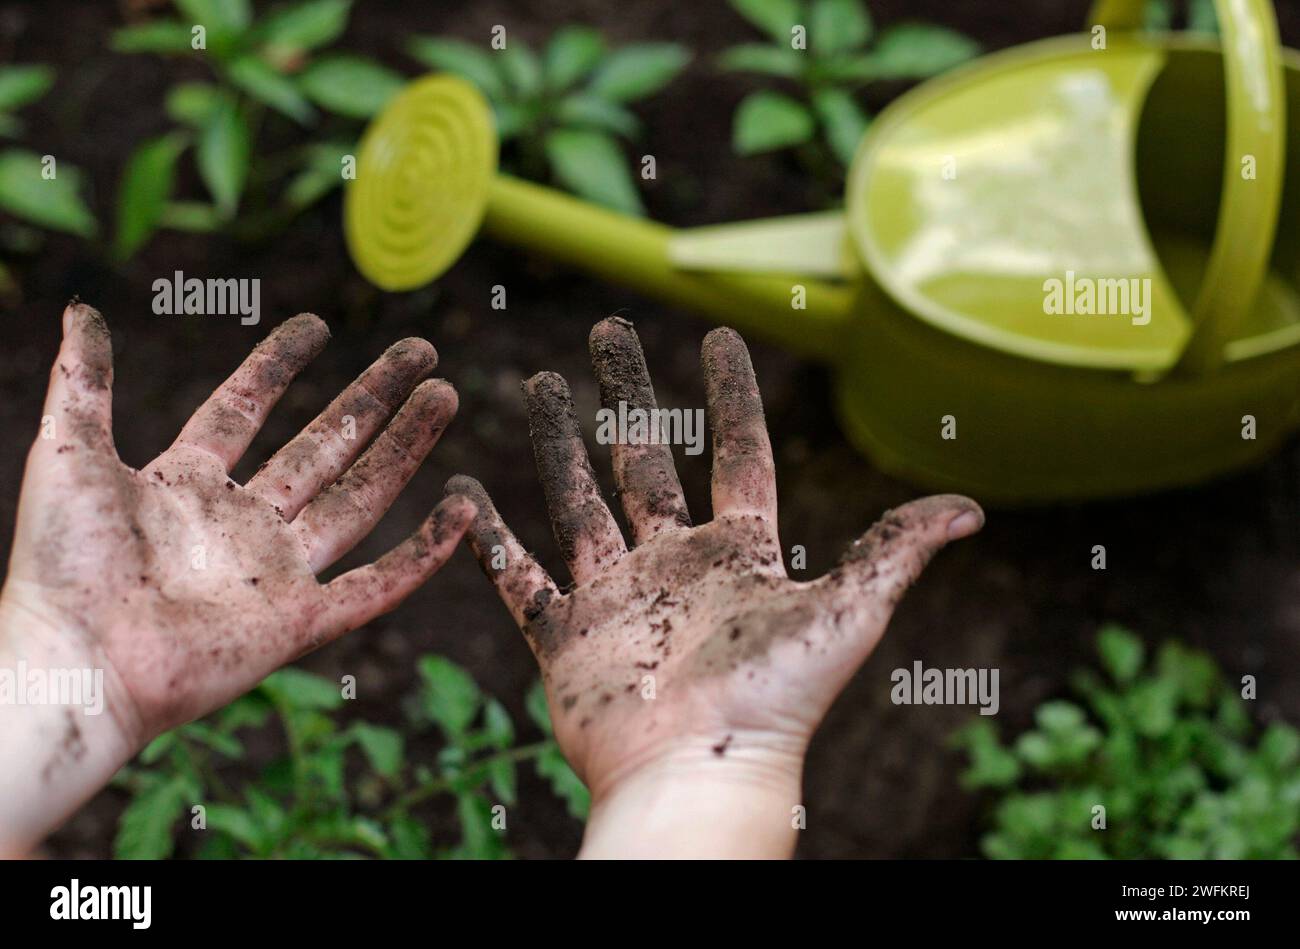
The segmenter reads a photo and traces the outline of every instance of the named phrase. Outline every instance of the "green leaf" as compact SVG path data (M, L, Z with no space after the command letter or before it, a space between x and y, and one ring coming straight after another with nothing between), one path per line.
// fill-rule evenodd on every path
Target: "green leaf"
M769 91L758 91L747 96L738 107L733 124L733 148L738 154L749 155L803 144L812 138L815 131L815 121L812 115L802 104L787 96Z
M417 667L426 684L421 694L426 713L452 739L462 736L477 715L482 701L480 690L468 672L458 665L444 657L428 655L420 658Z
M245 117L234 102L226 101L215 110L199 132L196 153L196 160L199 173L223 218L229 219L236 211L248 175L251 147L251 134Z
M628 138L634 138L640 133L641 125L636 115L618 104L587 93L579 92L567 96L556 106L555 119L559 124L601 130Z
M192 43L193 37L191 25L171 21L159 20L121 28L112 33L109 48L120 53L159 53L166 54L189 53L193 51Z
M235 732L242 728L261 728L270 716L272 709L271 704L261 692L254 691L241 696L217 713L218 728L227 733ZM216 214L210 207L209 213ZM209 207L207 204L200 207Z
M486 96L494 100L503 99L506 94L505 84L492 55L479 47L459 40L452 39L414 36L407 43L407 51L414 59L431 68L456 74L476 85Z
M276 799L256 785L246 787L245 795L250 811L261 828L274 839L284 829L288 816L284 808Z
M1258 751L1261 760L1267 763L1271 769L1280 772L1294 767L1300 756L1300 735L1294 728L1282 723L1276 723L1269 726L1260 741Z
M165 101L165 111L175 121L196 128L202 127L211 117L214 111L227 99L227 95L219 88L207 83L187 82L178 84L168 91Z
M34 65L13 65L0 67L0 112L12 111L39 99L47 92L54 82L55 74L51 66Z
M626 102L639 100L658 92L674 78L691 58L689 51L681 45L669 43L646 43L627 46L612 53L595 73L588 88L594 94L616 102Z
M1045 732L1058 735L1073 732L1085 726L1086 716L1082 709L1072 703L1064 701L1054 701L1041 704L1035 712L1035 722Z
M1132 633L1120 626L1112 624L1104 627L1098 632L1097 646L1103 665L1114 680L1120 684L1126 684L1134 680L1141 669L1145 658L1145 648L1141 640Z
M515 740L515 730L509 714L497 699L489 698L486 703L484 711L484 730L492 747L499 749L509 748Z
M55 178L46 178L43 156L23 150L12 149L0 153L0 207L19 218L44 227L85 237L93 236L96 231L96 223L90 211L80 198L81 176L77 169L67 164L54 164Z
M291 207L300 210L309 206L342 183L342 157L353 152L355 147L346 143L316 143L308 148L303 168L284 190L283 199Z
M215 206L204 202L188 201L180 202L167 202L163 209L158 222L159 227L191 233L211 233L220 229L223 222L221 215Z
M391 729L362 722L358 722L351 725L350 732L364 752L372 767L380 774L387 777L394 777L398 775L404 762L404 742L401 734Z
M513 806L517 799L517 775L515 762L508 758L498 758L491 761L488 767L488 773L490 785L497 798L505 804Z
M304 776L308 787L325 799L331 801L342 801L345 796L344 776L346 763L343 748L338 745L332 744L315 750L303 759Z
M173 827L183 814L188 803L195 795L188 781L178 775L157 780L133 798L121 815L114 845L114 854L117 859L162 859L170 856L174 848Z
M431 840L428 828L408 815L402 814L393 818L389 823L388 834L390 841L388 849L390 857L394 859L413 860L429 859L432 855Z
M151 236L158 224L173 187L177 162L189 140L187 135L174 132L145 142L132 153L124 169L117 202L117 221L114 249L116 259L123 261L132 256Z
M1137 731L1146 737L1157 738L1164 736L1172 729L1177 719L1177 693L1172 683L1167 680L1145 680L1135 684L1129 691L1127 701Z
M559 182L572 191L592 201L629 214L642 215L644 211L640 198L622 153L615 140L605 133L591 129L557 129L546 136L544 146L552 171Z
M813 92L811 98L813 108L821 122L828 142L834 155L846 167L850 165L869 123L869 119L849 92L840 88L828 87Z
M532 99L542 88L542 67L535 53L524 44L516 42L511 44L497 55L500 70L516 95L522 99Z
M1217 666L1209 655L1200 651L1191 649L1174 642L1164 643L1157 655L1156 667L1160 676L1172 680L1181 700L1196 708L1208 708L1215 700L1221 687L1221 677Z
M319 60L302 73L299 78L300 88L319 106L337 114L352 118L367 119L379 112L390 98L402 88L404 81L400 75L370 60L351 55L339 55Z
M142 764L152 764L158 761L170 750L176 746L177 742L175 731L170 731L162 734L149 743L139 754L138 759Z
M277 72L259 58L246 54L234 60L227 68L227 75L231 83L259 101L303 125L315 118L315 111L293 81Z
M792 27L800 22L802 13L801 4L796 0L730 0L730 5L742 16L755 26L786 46L790 44Z
M351 0L309 0L272 11L259 22L253 32L254 39L272 48L269 52L273 59L279 61L291 57L295 54L325 46L337 39L345 30L350 12Z
M866 57L871 63L871 78L895 80L925 78L947 70L977 55L981 49L975 41L957 32L929 24L905 23L888 28L881 33L871 53Z
M241 759L245 753L242 743L235 737L220 731L205 722L194 722L182 727L180 731L183 737L188 740L196 742L228 758L235 759Z
M831 54L859 48L866 44L873 30L870 14L861 0L813 0L808 28L809 38L813 51L819 54Z
M529 717L541 730L548 737L553 735L553 729L550 718L544 687L541 681L537 679L530 687L525 696L525 708Z
M557 746L551 745L540 754L535 762L537 773L549 781L554 793L565 801L569 812L575 819L586 820L590 809L590 794L586 787L571 769Z
M462 834L462 842L455 855L465 859L501 859L505 854L503 833L492 828L492 804L484 797L476 793L462 793L457 797L457 812Z
M176 6L184 16L190 19L192 23L204 25L211 40L214 33L224 37L235 37L247 30L252 22L251 0L174 0Z
M605 43L599 32L586 26L571 25L562 28L553 35L543 54L543 72L547 88L553 92L563 92L589 75L605 54Z
M214 803L207 806L206 813L208 830L225 833L255 853L262 851L268 845L268 836L249 812L235 806Z
M803 74L806 63L806 57L795 49L767 44L744 44L732 47L724 52L719 58L719 66L724 70L751 72L787 78L796 78Z
M970 766L962 776L963 786L972 789L986 787L1010 787L1019 778L1021 771L1019 763L1014 754L1003 747L998 739L997 730L993 723L984 718L979 718L953 735L952 744L966 750L970 758Z
M261 685L261 689L274 700L291 709L308 711L338 709L344 701L338 684L329 680L292 667L285 667L270 675Z

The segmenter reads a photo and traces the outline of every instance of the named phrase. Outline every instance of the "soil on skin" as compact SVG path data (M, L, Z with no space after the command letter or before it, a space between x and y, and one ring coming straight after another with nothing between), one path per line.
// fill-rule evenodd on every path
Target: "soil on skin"
M661 407L703 406L705 395L698 350L708 326L688 314L499 246L478 242L438 285L408 295L381 294L355 273L342 242L340 198L335 195L260 245L174 233L163 234L120 270L75 238L49 237L39 252L10 264L22 287L0 326L0 423L14 440L0 459L0 541L7 556L27 441L35 434L63 305L74 294L104 312L116 349L115 435L122 459L138 468L169 444L191 412L273 324L302 311L318 313L334 338L282 401L235 475L241 482L389 345L407 336L426 336L439 350L441 374L457 386L461 410L425 466L372 535L332 572L372 559L403 539L439 501L447 477L465 471L484 482L508 523L562 583L566 581L531 458L520 382L543 369L567 378L580 420L594 419L599 400L586 343L593 323L615 312L635 321ZM1094 631L1106 620L1128 624L1153 644L1173 636L1210 650L1232 676L1258 675L1260 717L1300 720L1300 450L1294 441L1259 470L1211 485L1137 500L1013 512L991 511L985 531L941 554L902 604L880 648L839 699L813 743L804 783L809 825L798 846L803 857L964 857L977 853L982 802L959 789L960 760L945 746L948 734L975 714L972 709L894 706L889 700L891 670L920 659L928 666L1000 668L1002 729L1020 730L1040 701L1064 693L1069 670L1090 658ZM684 77L641 109L660 174L644 191L651 216L676 225L699 225L823 207L829 196L788 156L739 159L729 152L730 115L753 81L715 75L708 59L726 45L758 38L724 3L482 0L475 3L357 3L345 44L416 75L400 46L414 32L482 37L498 22L535 45L564 22L594 23L614 42L673 38L702 52ZM132 147L169 127L159 105L169 82L204 76L197 65L106 52L107 31L123 22L119 5L41 0L0 6L0 60L60 64L55 92L25 113L27 146L87 171L99 220L112 223L118 175ZM537 674L531 654L467 551L463 552L400 609L304 660L304 667L328 676L357 675L359 716L400 724L399 699L415 684L415 657L435 651L463 664L524 723L523 695ZM750 338L777 461L783 545L806 547L809 576L826 570L876 517L919 493L879 473L850 447L836 427L826 372ZM1085 20L1085 0L955 4L926 0L872 2L878 24L921 18L965 30L991 49L1073 30ZM179 270L190 276L259 277L263 325L243 327L235 317L157 317L151 311L152 281ZM581 829L526 767L509 835L512 848L525 857L572 855ZM124 795L107 789L53 838L48 850L58 856L108 856ZM676 453L682 485L697 524L708 516L708 461ZM1300 47L1300 4L1278 3L1284 39ZM612 493L608 452L592 446L601 488ZM438 834L452 829L449 807L424 813ZM289 145L295 133L277 124L265 147ZM1107 546L1107 570L1089 568L1094 544ZM509 290L506 311L489 307L497 283ZM903 87L881 86L868 99L880 106ZM431 757L436 747L417 741L411 754ZM180 186L195 190L194 169L186 167Z

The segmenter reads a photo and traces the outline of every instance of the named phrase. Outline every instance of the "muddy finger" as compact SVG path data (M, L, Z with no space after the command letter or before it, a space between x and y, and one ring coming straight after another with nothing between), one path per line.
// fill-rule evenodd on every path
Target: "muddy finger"
M428 380L418 386L390 423L354 465L337 481L304 507L292 525L304 545L311 568L318 572L334 562L368 534L417 470L455 414L458 405L455 389L446 380Z
M58 450L70 444L114 454L112 430L112 395L113 363L111 338L106 322L97 310L74 300L63 311L63 339L51 373L43 414L42 433L50 426L53 435L36 442L53 446Z
M647 437L640 443L615 439L611 446L611 459L620 500L632 531L634 543L639 544L664 531L690 526L691 522L669 443L659 422L658 407L641 346L632 324L618 317L610 317L594 326L589 338L589 347L603 407L618 418L630 418L629 433L643 430ZM644 429L638 428L636 420L644 420Z
M713 442L712 500L714 516L735 515L759 515L768 521L774 529L777 522L777 499L773 458L760 395L749 353L742 338L728 327L712 330L705 338L701 355L706 387L707 406Z
M304 643L304 648L314 648L395 608L440 568L449 558L474 518L476 510L472 502L461 496L452 496L442 501L413 535L375 562L342 574L323 587L328 606L312 642Z
M446 494L466 497L476 506L477 513L465 536L483 571L493 583L499 595L521 629L536 618L558 594L558 589L547 573L525 549L503 521L488 494L478 480L459 474L448 481L445 488Z
M328 328L320 318L311 314L300 314L279 325L258 345L241 365L190 418L173 446L198 449L216 456L228 472L235 466L264 422L268 413L300 371L321 351L329 338Z
M590 464L567 382L556 373L542 372L523 383L535 459L557 543L575 581L581 585L589 581L626 554L626 546L617 524L603 499Z
M423 339L409 338L396 343L347 387L318 417L274 455L250 480L247 487L281 509L285 518L291 521L311 499L337 480L357 458L363 448L405 401L415 386L432 372L438 363L434 347Z

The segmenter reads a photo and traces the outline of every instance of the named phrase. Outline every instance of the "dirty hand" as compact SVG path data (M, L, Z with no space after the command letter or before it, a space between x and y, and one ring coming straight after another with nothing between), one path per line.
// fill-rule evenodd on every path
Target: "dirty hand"
M139 472L116 457L111 418L112 351L108 329L98 311L74 301L63 313L63 343L52 371L40 434L28 455L8 576L0 598L0 671L20 669L52 681L53 670L91 670L102 679L102 715L88 708L34 704L0 706L0 855L21 853L43 837L153 736L228 703L278 667L394 607L436 571L454 549L475 511L465 498L447 498L409 539L375 562L321 584L315 577L365 537L415 471L456 412L456 393L444 380L423 381L437 364L430 344L414 338L395 344L242 486L228 476L291 381L328 342L328 329L318 317L302 314L279 325L193 415L171 447Z
M723 328L709 333L701 349L713 443L712 521L693 528L666 444L614 444L611 449L616 487L636 546L629 551L593 476L566 382L554 373L541 373L524 383L532 440L555 534L577 587L563 593L506 528L481 486L467 477L452 478L447 491L472 498L479 510L466 538L522 630L539 662L559 743L593 793L593 807L582 854L590 856L787 856L793 851L804 751L831 702L878 642L896 603L938 548L978 530L984 517L975 502L956 496L927 497L889 513L849 549L834 571L810 583L786 577L778 536L774 466L758 389L746 347L736 332ZM630 323L613 317L595 326L589 344L605 408L653 409L657 406L639 342Z

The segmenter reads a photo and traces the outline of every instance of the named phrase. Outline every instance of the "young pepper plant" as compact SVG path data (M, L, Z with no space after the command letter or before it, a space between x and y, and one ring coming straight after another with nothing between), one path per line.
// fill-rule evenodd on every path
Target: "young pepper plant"
M75 167L17 146L0 148L0 210L27 224L84 237L92 237L97 229L95 219L81 197L82 176ZM14 112L40 99L54 83L54 70L43 64L0 66L0 138L15 138L23 133L24 125ZM33 233L20 226L8 225L0 234L5 250L18 252L34 249L40 241ZM7 292L14 289L13 277L0 263L0 290Z
M454 73L474 83L492 103L500 142L513 146L507 158L517 172L528 178L550 179L585 198L627 213L643 215L644 207L620 142L638 139L642 123L627 106L657 93L675 78L690 59L690 52L676 43L639 43L610 51L598 31L582 26L568 26L556 32L539 55L517 39L509 39L502 50L487 49L452 38L412 36L407 51L425 66Z
M821 149L833 157L838 176L848 166L870 119L856 98L856 90L875 81L910 80L930 77L974 56L980 48L972 39L943 27L919 23L899 23L876 33L870 11L860 0L729 0L738 13L770 38L770 42L741 44L724 51L718 63L726 71L754 73L784 82L794 94L764 88L743 98L733 120L733 149L742 156L801 146L813 146L818 165L830 165Z
M160 859L173 855L178 842L188 839L199 858L314 858L363 857L387 859L508 858L506 811L517 803L517 764L530 760L577 820L585 819L590 800L586 789L568 767L554 740L540 682L527 694L526 710L542 733L542 740L519 746L509 713L496 699L484 694L467 671L442 657L427 654L417 662L420 684L404 703L408 725L403 731L361 720L339 721L347 702L338 683L289 667L272 674L259 688L211 716L158 737L113 782L132 796L120 819L113 852L120 858ZM435 799L453 802L460 840L437 840L416 813ZM267 746L274 721L288 753L255 769L246 748L246 738ZM430 765L409 762L407 746L436 729L442 747Z
M119 52L184 56L201 60L212 69L212 82L180 82L167 93L165 111L178 127L139 145L128 161L120 183L114 252L119 261L129 258L159 227L201 231L230 227L247 189L292 174L276 207L265 209L244 230L253 234L269 230L314 202L342 181L342 156L351 152L356 130L353 126L347 139L317 142L253 161L256 136L267 109L305 128L319 123L318 108L346 120L369 119L402 84L401 76L365 58L342 54L317 55L346 30L352 0L310 0L279 8L254 21L249 0L174 0L178 18L156 20L118 29L110 44ZM178 161L192 147L197 171L210 201L173 201Z
M1114 625L1100 630L1097 644L1104 672L1084 668L1073 677L1083 705L1061 699L1043 703L1034 714L1035 726L1005 746L989 719L981 717L953 737L970 758L962 781L969 789L987 789L994 795L993 828L980 843L988 858L1247 859L1296 858L1300 821L1300 732L1279 721L1261 731L1253 724L1242 699L1209 655L1172 642L1163 645L1150 665L1141 639Z

